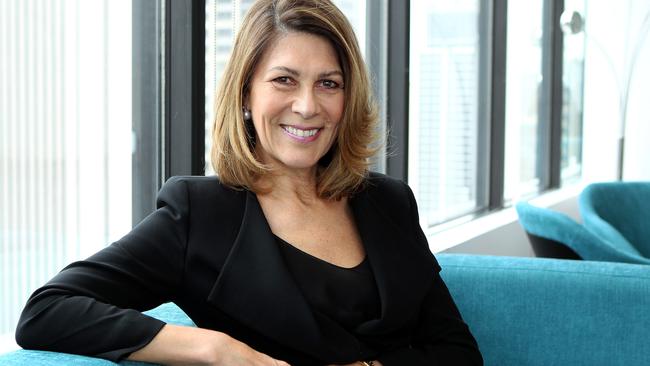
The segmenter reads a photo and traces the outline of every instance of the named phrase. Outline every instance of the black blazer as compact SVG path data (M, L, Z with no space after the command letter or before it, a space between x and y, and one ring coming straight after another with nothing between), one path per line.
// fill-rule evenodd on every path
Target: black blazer
M483 363L476 343L459 313L438 273L440 269L430 250L419 224L416 204L411 191L405 183L377 174L371 174L362 190L349 200L363 244L375 276L381 303L381 317L364 323L352 334L309 306L289 272L255 194L222 186L216 177L176 177L169 180L159 192L156 210L122 239L85 260L71 264L31 296L20 319L16 333L17 342L23 347L75 353L119 360L146 345L165 324L140 312L172 300L200 327L222 331L260 351L295 365L320 365L378 358L386 365L464 365Z

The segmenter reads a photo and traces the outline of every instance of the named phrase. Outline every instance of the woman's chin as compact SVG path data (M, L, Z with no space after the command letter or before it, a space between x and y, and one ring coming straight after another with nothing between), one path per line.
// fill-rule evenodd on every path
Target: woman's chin
M282 167L282 169L299 171L306 170L315 169L318 165L318 159L286 159L282 161L278 164Z

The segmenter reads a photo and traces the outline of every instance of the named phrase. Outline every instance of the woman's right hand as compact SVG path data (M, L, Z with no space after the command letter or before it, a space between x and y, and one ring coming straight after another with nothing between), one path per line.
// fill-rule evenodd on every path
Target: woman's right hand
M256 350L224 333L206 329L166 324L150 343L141 349L132 353L128 358L129 360L151 362L167 365L195 365L218 366L291 366L287 363L273 358Z
M224 333L219 333L220 340L215 347L214 362L210 365L221 366L233 366L237 365L248 366L291 366L283 361L277 360L265 354L255 350L246 344L231 337Z

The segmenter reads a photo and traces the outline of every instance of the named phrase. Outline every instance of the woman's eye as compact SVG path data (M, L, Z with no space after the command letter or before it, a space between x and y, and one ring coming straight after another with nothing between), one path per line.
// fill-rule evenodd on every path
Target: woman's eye
M292 83L292 82L291 78L284 76L280 77L278 77L274 79L273 78L273 82L279 83L280 84L284 84L288 85Z
M335 81L331 80L323 80L321 83L322 86L328 89L336 89L340 88L340 84Z

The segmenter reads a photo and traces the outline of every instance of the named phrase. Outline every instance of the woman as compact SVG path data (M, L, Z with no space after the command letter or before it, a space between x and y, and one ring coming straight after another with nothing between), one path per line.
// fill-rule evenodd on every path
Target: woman
M367 75L352 29L340 11L327 0L260 0L253 5L242 24L217 98L212 157L218 177L179 177L168 180L158 195L158 209L123 238L85 261L71 264L31 297L18 324L17 341L24 347L77 353L117 360L124 358L169 364L247 365L395 365L482 364L480 353L438 273L439 269L418 223L417 207L411 191L405 184L382 175L367 173L376 114ZM197 328L168 325L139 313L170 300L176 303L197 323Z

